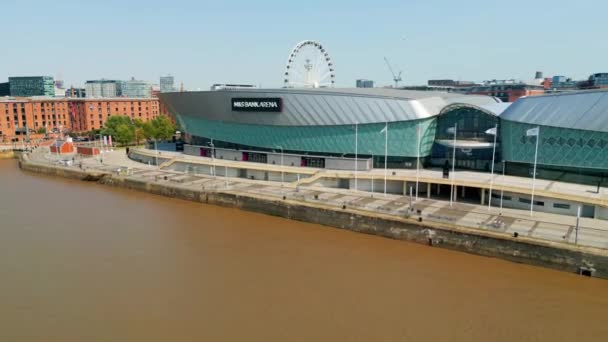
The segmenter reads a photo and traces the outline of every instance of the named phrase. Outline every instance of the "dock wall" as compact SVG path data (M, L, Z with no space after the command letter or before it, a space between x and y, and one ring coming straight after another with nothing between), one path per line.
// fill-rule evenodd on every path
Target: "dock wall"
M493 257L575 273L585 272L592 276L608 279L608 251L596 248L578 246L523 237L513 237L503 234L431 222L421 222L413 218L399 217L361 211L349 208L339 209L321 204L307 203L289 199L283 200L265 197L260 195L244 195L231 191L194 189L167 182L154 182L130 178L109 173L89 171L31 162L25 157L20 158L20 167L25 171L88 181L92 181L111 186L139 191L168 197L260 213L284 218L400 240L408 241L485 256Z

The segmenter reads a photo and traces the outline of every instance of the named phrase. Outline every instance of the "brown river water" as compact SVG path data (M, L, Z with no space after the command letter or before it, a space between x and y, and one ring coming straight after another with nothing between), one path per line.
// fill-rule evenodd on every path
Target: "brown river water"
M256 214L117 189L89 183L40 176L21 172L13 160L0 161L0 341L608 341L608 282L530 266Z

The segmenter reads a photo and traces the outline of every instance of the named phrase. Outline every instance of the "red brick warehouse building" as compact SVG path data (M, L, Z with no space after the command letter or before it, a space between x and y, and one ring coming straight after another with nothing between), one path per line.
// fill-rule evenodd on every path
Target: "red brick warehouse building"
M120 115L129 117L132 119L140 119L145 122L153 119L161 114L159 100L156 98L105 98L93 99L80 99L70 100L70 111L73 117L72 126L72 130L76 132L88 131L102 128L109 116L114 115Z
M41 128L46 128L46 132L56 132L60 130L64 132L80 132L101 129L110 115L121 115L144 121L149 121L161 114L159 100L155 98L102 98L98 99L48 98L36 98L0 98L0 142L21 141L26 137L26 126L30 133L30 137Z

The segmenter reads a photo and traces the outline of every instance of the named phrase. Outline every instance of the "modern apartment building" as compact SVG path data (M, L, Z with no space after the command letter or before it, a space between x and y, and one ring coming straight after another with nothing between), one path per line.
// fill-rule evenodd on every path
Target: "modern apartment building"
M55 96L55 85L53 77L49 76L29 76L27 77L9 77L10 96L18 97L45 96Z
M163 93L169 92L173 92L176 90L174 84L174 77L169 75L167 76L161 76L160 79L160 92Z
M115 80L108 80L103 79L99 80L90 80L85 82L85 90L87 98L113 98L118 97L122 95L122 85L123 81Z
M356 88L374 88L374 81L372 80L363 79L359 79L357 80L356 81Z
M139 80L131 79L132 80L124 81L122 85L122 96L130 98L148 98L152 97L152 85L148 82Z

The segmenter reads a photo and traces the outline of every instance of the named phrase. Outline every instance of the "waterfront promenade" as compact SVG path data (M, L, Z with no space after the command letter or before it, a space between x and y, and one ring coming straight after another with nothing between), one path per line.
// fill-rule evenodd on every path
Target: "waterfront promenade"
M517 235L521 238L571 245L608 249L608 221L585 218L581 218L577 237L576 226L576 217L537 212L531 217L527 211L503 208L500 214L498 208L488 209L487 205L457 202L451 207L448 201L431 199L420 196L418 202L407 196L330 188L317 185L314 181L323 175L342 172L329 171L240 162L185 156L181 154L162 152L159 156L173 160L186 160L194 162L214 163L218 169L224 167L262 167L274 171L295 172L308 172L308 178L290 182L264 181L231 177L213 176L165 169L164 165L170 165L172 161L166 162L159 167L144 164L128 159L124 150L104 153L102 158L90 158L79 160L70 168L79 168L81 164L85 170L119 174L128 179L137 180L197 191L209 191L265 197L274 200L285 200L324 206L338 210L353 210L375 215L416 218L426 222L434 222L484 231L507 236ZM538 188L555 191L588 191L592 187L580 185L541 181ZM56 156L40 150L31 155L32 160L51 164L55 163ZM506 184L513 187L522 182L516 177L504 177L504 183L496 180L497 188ZM360 172L359 177L370 177L373 173L377 180L382 177L381 169L370 172ZM469 178L473 181L475 173L459 172L458 177L463 180ZM426 170L421 172L421 181L437 171ZM396 176L408 175L416 171L397 170ZM604 200L606 193L604 188L599 194L594 194L598 199ZM154 155L154 151L142 151L138 151Z

